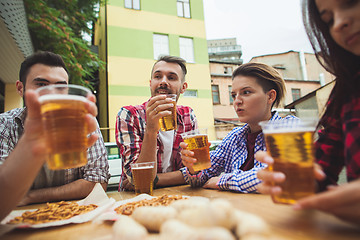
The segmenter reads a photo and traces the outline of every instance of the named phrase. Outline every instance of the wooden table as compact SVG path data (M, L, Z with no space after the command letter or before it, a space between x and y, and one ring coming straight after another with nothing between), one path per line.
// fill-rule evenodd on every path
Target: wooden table
M187 186L177 186L168 188L156 189L153 196L159 196L163 194L174 195L203 196L211 199L218 198L223 198L228 200L237 208L257 215L263 218L270 226L275 239L308 240L315 239L333 240L360 239L360 228L344 222L330 215L317 211L294 211L290 206L286 205L274 204L271 200L269 196L258 194L242 194L238 193L203 189L202 188L194 189ZM11 231L0 237L0 239L62 239L91 239L104 240L111 239L112 227L111 223L96 224L90 223L75 224L58 227L39 229L16 229ZM134 197L136 195L131 192L109 192L108 196L113 198L118 201ZM37 208L43 205L32 205L31 208ZM28 209L25 206L17 209Z

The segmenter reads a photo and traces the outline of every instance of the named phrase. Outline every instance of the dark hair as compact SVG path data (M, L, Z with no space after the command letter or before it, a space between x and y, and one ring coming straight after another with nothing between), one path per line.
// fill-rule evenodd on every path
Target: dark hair
M31 67L36 64L43 64L47 66L56 67L62 67L68 74L68 71L62 58L60 55L51 52L45 51L39 51L29 56L22 62L19 73L19 79L23 84L25 88L26 80L26 79Z
M158 62L163 61L167 62L168 63L174 63L178 64L181 68L183 73L183 76L182 81L185 81L185 75L187 74L186 61L183 59L179 57L166 55L162 55L164 56L160 56L158 60L157 60L153 66L151 73L153 72L154 67Z
M237 76L243 76L254 77L259 85L260 85L265 93L273 89L276 91L276 98L272 106L279 106L280 102L284 97L285 93L285 84L284 80L278 71L272 67L268 65L261 63L248 63L241 65L234 71L232 75L232 80Z
M334 117L339 114L342 105L346 98L354 94L358 94L357 92L359 88L359 77L357 74L360 68L360 57L355 55L339 46L333 39L330 33L329 28L326 23L322 21L318 9L314 0L302 0L302 7L303 21L309 39L316 56L322 66L336 77L335 81L335 85L329 97L335 101L329 101L326 110L323 116L327 115Z

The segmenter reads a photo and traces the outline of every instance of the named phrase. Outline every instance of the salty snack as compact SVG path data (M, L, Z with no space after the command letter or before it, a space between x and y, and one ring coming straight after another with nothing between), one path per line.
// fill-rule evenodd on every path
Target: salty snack
M23 223L36 224L58 221L68 219L75 216L80 215L93 210L99 206L93 204L87 205L79 205L75 202L70 202L60 201L62 202L51 203L47 203L45 207L40 208L35 211L28 211L24 212L20 217L16 217L8 222L10 224L19 224Z
M133 218L138 222L144 226L145 226L147 230L154 232L159 232L161 225L166 221L170 219L172 219L176 217L177 212L174 208L167 206L143 206L145 207L140 207L135 209L132 215L132 219Z
M153 198L148 200L142 200L134 202L127 203L115 208L115 211L119 214L127 215L131 215L136 208L146 206L167 206L171 204L172 202L180 199L184 199L184 197L180 195L174 195L170 196L166 195L161 195L163 196Z
M117 221L114 223L113 228L113 239L120 240L142 240L148 236L148 233L145 227L130 217L125 215L120 215Z

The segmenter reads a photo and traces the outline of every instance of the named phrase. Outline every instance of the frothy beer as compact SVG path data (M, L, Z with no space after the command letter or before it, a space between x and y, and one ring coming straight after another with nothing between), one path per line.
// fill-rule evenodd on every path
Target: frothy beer
M133 166L132 169L132 174L135 187L135 191L136 195L144 193L151 195L153 194L153 189L154 169L154 165L150 166Z
M184 142L188 144L187 150L188 149L194 152L194 157L198 160L194 163L193 167L194 171L199 171L211 167L211 163L210 159L208 142L208 138L206 134L199 134L195 135L191 135L183 137Z
M87 162L87 132L88 126L85 117L87 111L85 103L85 97L73 95L53 94L49 94L38 97L41 104L41 111L45 134L46 142L49 154L47 162L49 168L54 170L59 169L73 168L85 165Z
M280 195L272 196L274 202L291 204L295 203L298 199L314 194L315 190L314 163L313 135L314 129L293 129L293 130L266 132L265 135L266 147L270 154L274 159L274 165L269 166L269 170L283 172L286 176L286 181L278 185L282 188L282 192Z
M170 111L171 111L171 115L166 116L159 119L160 127L162 131L167 131L177 129L177 124L176 105L176 94L171 94L167 95L167 98L171 98L172 99L173 107L165 110Z

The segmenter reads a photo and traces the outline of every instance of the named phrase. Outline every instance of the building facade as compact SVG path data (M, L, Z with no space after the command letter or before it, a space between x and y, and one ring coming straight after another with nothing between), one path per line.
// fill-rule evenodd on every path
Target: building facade
M23 103L22 99L17 92L15 84L19 77L18 76L20 65L25 58L33 53L34 49L32 44L31 39L27 25L26 15L23 0L0 0L0 69L0 113L10 110L14 108L22 107Z
M100 71L99 103L100 107L100 124L103 130L104 137L110 141L115 141L115 122L117 113L122 106L141 104L150 98L149 82L153 65L160 55L171 55L183 57L187 62L188 74L186 78L188 89L179 99L178 104L190 106L194 109L200 127L208 127L209 139L215 139L215 132L213 120L210 77L202 0L148 0L144 1L136 0L111 0L100 10L100 18L96 27L95 38L95 44L99 46L99 53L101 57L107 64L106 68Z
M323 86L329 83L334 79L333 75L328 72L321 66L313 53L307 53L292 51L283 53L266 55L254 57L249 62L259 62L267 64L277 69L282 75L286 84L286 93L285 98L280 108L285 108L283 107Z

